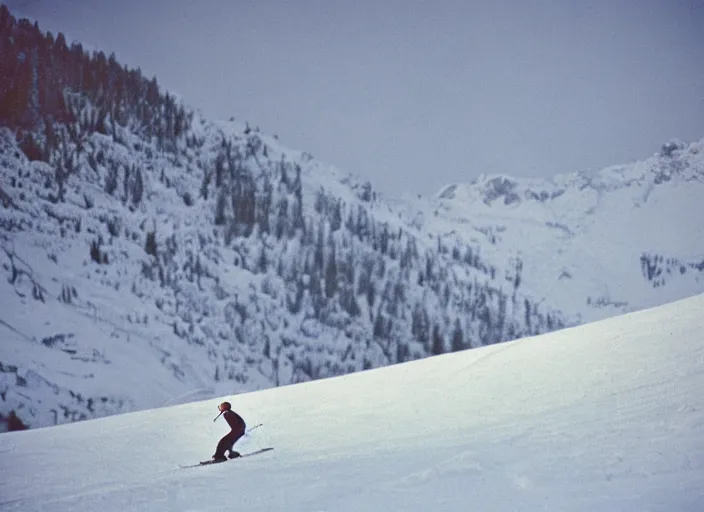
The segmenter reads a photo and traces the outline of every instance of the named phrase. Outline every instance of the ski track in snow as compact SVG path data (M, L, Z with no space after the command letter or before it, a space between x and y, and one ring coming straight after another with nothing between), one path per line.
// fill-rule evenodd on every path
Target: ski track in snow
M210 454L226 427L209 420L219 399L0 436L0 510L29 512L42 510L163 511L215 511L230 507L246 510L324 511L382 510L591 511L595 510L699 512L704 509L704 344L704 294L661 307L536 337L325 380L256 392L229 398L250 424L265 423L236 446L243 452L274 445L274 451L227 463L183 470L178 465L197 462Z

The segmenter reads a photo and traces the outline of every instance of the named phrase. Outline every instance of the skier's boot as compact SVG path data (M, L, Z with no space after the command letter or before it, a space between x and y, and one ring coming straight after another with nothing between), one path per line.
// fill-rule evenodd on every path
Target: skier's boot
M223 455L219 455L217 454L212 457L213 462L223 462L227 460L227 458Z
M241 457L241 455L240 453L236 451L231 450L230 449L228 458L231 459Z

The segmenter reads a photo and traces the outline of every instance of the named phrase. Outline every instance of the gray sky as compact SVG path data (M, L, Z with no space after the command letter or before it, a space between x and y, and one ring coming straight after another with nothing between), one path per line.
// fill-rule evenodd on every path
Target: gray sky
M212 118L236 117L279 137L282 142L372 181L381 191L433 193L446 183L469 181L483 172L535 177L596 168L650 156L672 136L691 141L704 137L704 0L425 1L421 0L359 0L355 2L328 0L267 1L201 0L7 0L10 11L37 19L41 27L115 54L122 63L139 68Z

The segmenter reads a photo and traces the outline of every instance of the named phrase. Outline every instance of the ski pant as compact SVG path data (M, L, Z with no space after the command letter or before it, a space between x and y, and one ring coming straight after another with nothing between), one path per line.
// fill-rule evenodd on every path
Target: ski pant
M216 451L214 455L217 458L224 457L227 450L231 451L233 446L244 434L244 426L240 429L236 430L232 430L221 439L216 447Z

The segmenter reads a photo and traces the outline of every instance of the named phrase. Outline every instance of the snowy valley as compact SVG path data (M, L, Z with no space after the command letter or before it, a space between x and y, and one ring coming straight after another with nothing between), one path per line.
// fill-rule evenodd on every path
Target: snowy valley
M78 44L44 33L25 20L16 20L0 5L0 75L7 77L0 87L0 416L7 429L45 426L331 377L544 333L704 292L704 228L699 221L704 211L704 142L669 143L648 160L588 173L565 174L547 181L494 176L447 187L431 198L387 198L374 191L373 185L321 162L304 151L292 150L243 121L210 121L158 85L101 52L88 53Z

